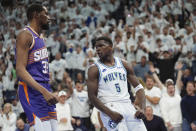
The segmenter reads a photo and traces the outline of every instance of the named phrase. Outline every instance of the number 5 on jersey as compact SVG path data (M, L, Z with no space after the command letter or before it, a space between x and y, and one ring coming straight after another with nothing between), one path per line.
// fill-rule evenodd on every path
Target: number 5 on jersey
M117 83L115 84L116 90L119 94L121 91L121 89L119 83Z

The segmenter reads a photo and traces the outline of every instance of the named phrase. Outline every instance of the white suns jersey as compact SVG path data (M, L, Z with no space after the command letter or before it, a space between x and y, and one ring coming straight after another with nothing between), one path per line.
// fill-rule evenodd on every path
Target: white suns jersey
M105 103L119 101L126 101L130 100L130 96L128 92L127 81L127 74L126 70L123 65L120 59L116 57L114 57L115 61L115 65L111 67L105 65L99 61L98 61L94 64L98 67L99 71L99 77L98 90L98 94L97 96L99 100L105 104Z

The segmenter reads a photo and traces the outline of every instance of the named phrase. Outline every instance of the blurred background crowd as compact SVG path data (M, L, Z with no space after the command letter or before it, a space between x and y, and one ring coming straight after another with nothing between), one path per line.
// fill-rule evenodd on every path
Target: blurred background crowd
M145 111L146 118L144 120L145 124L149 131L161 131L165 130L172 131L190 131L196 131L196 47L196 0L64 0L38 0L47 7L50 15L53 20L49 30L43 32L49 53L50 61L50 83L54 92L59 98L59 102L57 105L57 112L58 126L59 130L80 130L84 131L97 130L104 130L99 115L99 111L90 104L87 93L86 81L87 77L87 70L90 65L98 60L94 47L96 38L103 35L111 38L114 46L114 55L128 61L133 68L136 75L145 88L146 101L147 107ZM26 10L28 6L34 0L1 0L0 11L0 104L1 108L0 117L0 126L2 131L18 131L29 130L29 126L17 97L17 89L18 85L15 68L15 54L14 50L16 41L16 37L19 31L28 25L26 15ZM129 84L129 91L131 95L131 100L134 101L135 91Z

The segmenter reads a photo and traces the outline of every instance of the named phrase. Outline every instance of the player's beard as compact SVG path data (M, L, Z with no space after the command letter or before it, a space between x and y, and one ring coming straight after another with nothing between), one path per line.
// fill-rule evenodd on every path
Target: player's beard
M49 24L42 24L41 28L44 30L48 30L49 28Z

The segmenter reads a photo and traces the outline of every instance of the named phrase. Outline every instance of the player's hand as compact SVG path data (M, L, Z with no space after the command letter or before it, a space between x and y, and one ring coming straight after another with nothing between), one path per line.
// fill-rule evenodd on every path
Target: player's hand
M136 109L135 118L140 119L144 119L145 118L144 111L142 110L137 106L135 106Z
M135 114L135 118L140 119L144 119L145 117L144 113L142 112L144 111L137 110Z
M110 116L110 117L114 122L119 123L123 118L123 116L119 113L114 111L113 110Z
M53 105L57 103L58 103L58 98L53 94L47 90L46 90L42 93L45 100L46 100L49 105Z

